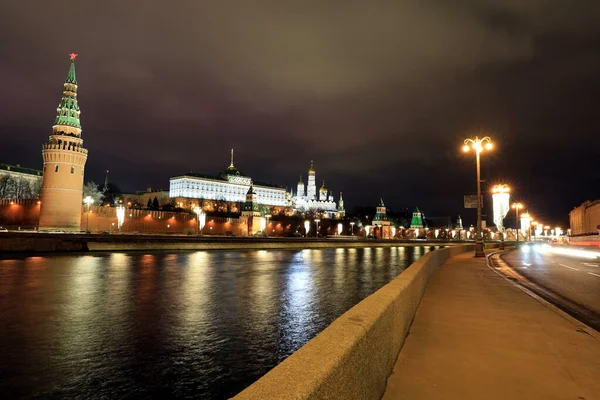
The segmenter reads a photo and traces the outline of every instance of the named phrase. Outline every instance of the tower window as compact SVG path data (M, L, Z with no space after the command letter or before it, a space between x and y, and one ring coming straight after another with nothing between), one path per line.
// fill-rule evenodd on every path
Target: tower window
M75 171L75 169L72 165L71 170L72 175Z
M55 167L55 172L58 172L59 168L59 167L57 164Z

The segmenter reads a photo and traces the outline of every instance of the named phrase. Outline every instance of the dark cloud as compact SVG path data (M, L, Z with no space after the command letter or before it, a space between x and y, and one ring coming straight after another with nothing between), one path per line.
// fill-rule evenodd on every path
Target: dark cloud
M490 181L509 181L519 190L514 194L536 208L533 212L561 223L572 206L585 199L598 196L600 147L596 110L600 89L600 27L600 7L595 0L567 2L556 0L283 1L279 0L200 2L117 1L75 2L58 0L51 2L6 2L1 5L0 124L6 145L0 148L1 161L40 167L39 147L48 134L68 64L66 53L79 51L78 72L85 144L90 150L87 179L101 180L101 171L109 167L120 185L132 191L146 186L167 187L169 176L188 171L216 172L228 164L228 148L236 148L238 166L259 179L292 186L314 158L319 180L325 178L330 189L344 191L349 204L371 204L382 195L392 207L417 205L434 215L462 214L461 196L474 190L474 161L456 152L466 134L485 130L497 140L497 151L483 158L484 176Z

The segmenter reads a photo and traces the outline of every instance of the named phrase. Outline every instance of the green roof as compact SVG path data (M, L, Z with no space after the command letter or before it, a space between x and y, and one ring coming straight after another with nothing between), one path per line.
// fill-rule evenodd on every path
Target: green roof
M0 163L0 170L4 170L12 172L27 174L31 175L42 176L44 171L28 168L22 167L19 165L13 165Z
M71 63L66 81L67 83L71 83L77 85L77 82L75 70L75 63L73 59L71 62Z
M79 117L80 109L75 95L71 94L65 88L65 92L57 109L57 114L54 125L66 125L81 128ZM75 63L72 58L65 85L72 84L77 85L77 82L75 72Z

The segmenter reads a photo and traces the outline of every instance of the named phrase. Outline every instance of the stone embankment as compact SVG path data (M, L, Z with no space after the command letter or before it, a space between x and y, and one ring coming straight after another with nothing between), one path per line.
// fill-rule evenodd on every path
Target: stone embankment
M294 238L265 238L243 237L208 236L160 235L128 235L114 234L100 235L45 233L26 232L0 232L0 254L15 253L77 252L98 251L166 251L205 250L280 249L333 248L381 247L435 245L445 246L459 244L458 242L449 243L439 242L414 242L395 240L361 240L349 238L334 239Z

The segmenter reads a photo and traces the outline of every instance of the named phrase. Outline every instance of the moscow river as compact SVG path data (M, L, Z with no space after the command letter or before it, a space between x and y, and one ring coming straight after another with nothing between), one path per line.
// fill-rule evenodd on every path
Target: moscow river
M391 280L422 255L437 246L381 248L251 251L222 251L134 253L111 253L0 258L0 391L4 398L181 398L224 399L234 395L255 381L307 342L347 310Z

